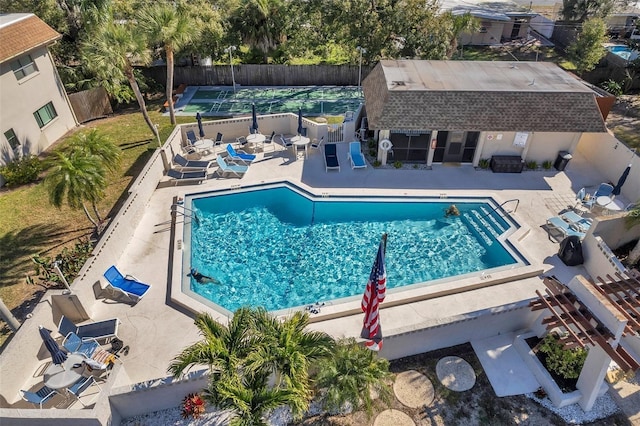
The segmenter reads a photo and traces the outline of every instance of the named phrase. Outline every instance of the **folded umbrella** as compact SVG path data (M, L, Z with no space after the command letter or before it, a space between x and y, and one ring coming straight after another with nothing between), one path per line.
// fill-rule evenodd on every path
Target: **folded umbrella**
M62 350L54 339L51 335L51 331L47 329L42 326L39 326L40 335L46 347L50 353L52 358L52 362L57 365L63 364L67 357L67 353Z

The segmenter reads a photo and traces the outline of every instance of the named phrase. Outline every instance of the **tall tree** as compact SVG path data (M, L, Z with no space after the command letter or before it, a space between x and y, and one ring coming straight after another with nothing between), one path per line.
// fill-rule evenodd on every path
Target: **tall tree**
M96 129L93 129L88 132L78 133L71 137L68 141L65 151L70 154L74 153L86 156L95 156L100 162L102 167L107 170L114 172L119 170L121 159L121 149L113 143L104 135ZM95 200L92 203L93 210L99 222L103 222L99 212Z
M391 390L386 381L391 377L388 368L389 364L387 360L378 357L376 353L357 343L355 339L351 338L338 342L333 356L322 359L317 367L318 371L316 378L316 387L326 391L324 402L325 407L332 411L338 411L343 408L346 403L350 403L354 407L363 406L369 415L372 411L371 390L375 390L385 402L390 403Z
M44 182L49 194L50 203L59 208L65 203L73 209L82 208L89 221L98 229L99 225L97 221L93 219L86 207L85 202L95 203L103 197L106 186L105 171L99 158L93 155L87 155L80 151L69 154L62 151L54 151L52 156L48 161L51 168Z
M608 40L605 22L601 19L597 18L587 20L583 23L581 32L577 37L575 41L570 44L567 50L569 55L576 67L577 73L583 73L592 70L605 55L606 51L603 44Z
M132 23L121 24L111 21L98 29L95 33L91 34L82 47L82 55L86 66L96 74L110 92L124 80L128 81L141 110L145 121L155 137L159 138L158 131L152 122L147 111L145 101L135 76L133 64L147 65L150 61L150 53L146 45L146 40L142 33L135 28Z
M561 10L561 14L564 20L576 22L584 22L590 18L606 18L611 13L615 0L563 0L563 5Z
M176 122L173 98L174 62L174 53L198 38L199 34L200 25L193 25L193 22L187 14L183 11L179 10L175 4L155 3L147 6L142 9L138 16L138 22L141 28L148 36L150 43L161 45L164 49L166 60L167 73L166 86L166 95L169 109L171 124L175 126Z
M280 43L284 41L286 34L283 30L287 19L285 4L282 0L241 0L230 16L230 23L232 30L241 35L242 41L261 53L265 62L267 61L269 52L276 48Z

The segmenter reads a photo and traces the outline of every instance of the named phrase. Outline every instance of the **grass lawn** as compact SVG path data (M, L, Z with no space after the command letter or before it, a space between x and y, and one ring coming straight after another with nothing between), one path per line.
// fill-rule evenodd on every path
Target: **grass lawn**
M42 287L26 285L25 276L33 271L32 256L38 254L52 257L65 247L72 247L80 237L88 237L94 229L82 210L72 210L64 205L60 210L49 204L48 196L41 179L37 183L0 192L0 279L0 297L8 308L20 319L21 314L28 312L31 298ZM92 128L97 128L122 149L122 163L120 171L111 175L105 197L98 205L101 216L107 217L159 144L144 121L141 113L132 108L108 118L86 123L73 132L82 132ZM160 111L161 102L148 103L151 120L159 125L161 140L165 140L173 129L168 116L163 116ZM177 117L178 123L194 122L194 117ZM0 332L0 344L4 339L4 332ZM67 138L63 138L58 144L63 145Z

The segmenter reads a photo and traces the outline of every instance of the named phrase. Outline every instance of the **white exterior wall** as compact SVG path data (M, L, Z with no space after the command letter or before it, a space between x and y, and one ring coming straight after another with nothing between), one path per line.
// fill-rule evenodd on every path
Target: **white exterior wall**
M5 164L15 158L15 154L9 145L4 135L7 130L13 129L21 145L18 149L18 155L30 153L39 154L78 124L68 102L65 90L58 76L46 47L42 47L29 52L38 70L18 81L15 76L10 66L11 60L0 64L0 87L2 88L0 96L0 130L3 134L0 138L0 165ZM58 116L40 130L33 113L48 103L52 102Z
M531 19L530 24L531 28L543 36L549 39L552 37L555 24L553 20L547 18L541 15L537 15Z
M521 155L525 161L530 161L534 160L540 164L545 161L549 160L554 161L559 151L567 151L572 152L580 139L580 133L561 133L539 132L530 132L525 147L514 146L513 143L517 132L482 132L480 136L482 143L482 153L479 158L489 158L493 155Z
M459 45L463 46L466 45L491 45L500 44L501 40L501 36L504 30L505 23L501 21L482 21L481 26L485 28L487 32L474 32L473 34L467 33L462 34L459 38Z

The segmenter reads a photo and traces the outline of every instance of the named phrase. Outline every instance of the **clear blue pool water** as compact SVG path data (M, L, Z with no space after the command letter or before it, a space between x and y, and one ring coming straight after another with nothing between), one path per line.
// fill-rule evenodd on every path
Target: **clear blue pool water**
M626 60L635 60L638 56L638 52L626 46L618 45L605 47L612 53Z
M269 310L278 310L362 294L382 235L388 233L386 261L389 289L515 264L519 261L496 238L512 226L496 213L487 202L455 203L462 215L445 217L444 211L453 201L436 202L432 199L402 199L398 198L352 199L319 198L312 200L285 186L192 199L192 207L198 219L192 222L190 263L202 273L217 278L222 284L199 284L191 280L191 290L211 301L231 311L243 306L262 306Z

